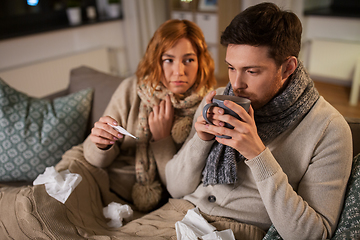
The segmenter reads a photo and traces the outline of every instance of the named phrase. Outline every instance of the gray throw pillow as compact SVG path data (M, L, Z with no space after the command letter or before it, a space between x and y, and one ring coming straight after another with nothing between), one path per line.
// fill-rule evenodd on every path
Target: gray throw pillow
M93 127L94 123L98 121L103 114L113 94L124 78L108 74L86 66L82 66L71 70L70 75L69 92L71 93L76 92L86 87L90 87L94 89L93 100L90 116L87 133L89 134L92 127Z
M57 98L52 101L31 97L14 89L0 79L0 181L32 181L41 173L43 173L46 167L55 165L61 158L63 153L75 145L79 144L84 140L86 127L90 111L93 90L89 88L66 96Z

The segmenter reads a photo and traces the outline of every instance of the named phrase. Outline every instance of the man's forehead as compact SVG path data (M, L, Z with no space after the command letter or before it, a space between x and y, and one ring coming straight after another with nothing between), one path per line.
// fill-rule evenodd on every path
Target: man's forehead
M275 61L273 59L269 57L268 51L268 47L264 46L254 46L242 44L237 45L235 44L229 44L227 48L225 60L226 63L232 65L238 65L238 64L246 66L260 67L265 66L273 62Z

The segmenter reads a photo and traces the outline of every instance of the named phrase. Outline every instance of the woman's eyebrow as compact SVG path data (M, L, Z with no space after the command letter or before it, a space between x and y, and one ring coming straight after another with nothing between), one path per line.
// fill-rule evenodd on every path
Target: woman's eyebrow
M170 57L174 58L176 56L172 56L174 55L164 53L162 56L162 57L166 56L164 57Z
M183 55L183 57L194 56L196 56L196 54L194 53L187 53ZM169 54L165 53L161 56L165 57L163 56L167 57L171 57L173 58L176 56Z

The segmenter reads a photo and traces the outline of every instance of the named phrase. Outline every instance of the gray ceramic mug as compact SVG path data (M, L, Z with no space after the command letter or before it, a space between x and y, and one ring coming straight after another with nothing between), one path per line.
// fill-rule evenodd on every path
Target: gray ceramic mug
M224 100L229 100L241 106L248 112L251 102L249 99L244 98L235 96L223 95L215 95L213 99L212 98L212 103L205 105L203 109L202 114L205 120L210 124L214 125L207 117L207 113L209 108L212 107L219 107L223 109L225 114L228 114L240 120L241 118L233 111L224 105ZM232 129L234 128L233 126L227 123L225 123L225 127ZM217 137L230 139L231 137L224 135L218 136L217 134Z

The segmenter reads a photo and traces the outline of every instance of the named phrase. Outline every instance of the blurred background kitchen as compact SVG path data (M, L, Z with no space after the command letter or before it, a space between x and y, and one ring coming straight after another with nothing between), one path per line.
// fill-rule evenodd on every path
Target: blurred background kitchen
M134 73L152 35L159 25L168 19L173 18L187 19L196 22L202 29L216 65L216 73L219 87L227 83L227 67L224 62L225 50L218 42L221 33L237 13L250 6L262 2L257 0L91 0L0 0L0 77L11 86L32 96L42 97L66 88L68 84L70 70L81 65L85 65L105 72L124 77L130 76ZM301 20L303 25L301 60L303 61L321 94L341 112L348 117L360 117L359 93L360 77L360 0L271 0L283 9L295 12Z

